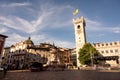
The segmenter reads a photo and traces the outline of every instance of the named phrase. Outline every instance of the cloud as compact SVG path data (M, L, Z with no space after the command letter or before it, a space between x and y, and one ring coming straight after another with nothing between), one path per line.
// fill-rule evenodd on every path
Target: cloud
M72 6L68 5L59 6L59 5L42 4L36 9L34 9L30 7L27 7L28 11L29 14L29 10L31 15L28 15L27 17L33 16L32 19L29 20L25 18L26 16L24 17L19 16L21 15L12 15L12 14L5 16L0 16L0 25L2 26L6 26L6 28L15 29L16 31L9 35L7 35L11 38L8 38L7 44L12 44L21 40L23 40L28 39L24 36L21 36L21 34L18 34L17 31L20 31L22 33L32 34L31 35L31 37L33 41L35 44L39 44L39 43L44 41L45 42L51 42L52 44L53 40L55 42L57 46L66 47L74 47L74 42L67 41L59 40L53 36L48 35L50 34L43 33L45 34L41 34L39 33L43 30L41 29L48 29L48 28L52 30L54 28L58 29L73 26L72 21L73 16L72 15L72 11L75 9ZM85 18L86 22L86 27L87 31L110 31L116 33L120 33L119 27L109 28L111 27L104 27L102 23L98 21L87 18ZM28 3L12 3L5 6L8 7L22 7L24 9L23 5L24 6L29 6L32 4ZM99 36L104 36L104 34L100 34ZM19 9L15 9L15 11L19 11ZM6 32L4 29L3 32ZM17 37L14 37L15 36Z
M111 30L115 33L120 34L120 27L115 27L111 28ZM120 26L120 25L119 24L119 26Z
M86 30L89 31L96 31L109 32L118 33L116 34L120 33L120 29L119 25L117 26L108 26L110 27L103 26L105 25L100 22L92 20L88 18L85 18L87 26L85 27L87 27Z
M34 35L30 35L31 39L33 40L36 45L37 45L42 42L48 42L46 41L49 37L49 36L45 34L32 34Z
M32 26L28 21L21 18L15 16L7 17L0 16L0 25L3 25L8 27L12 29L20 30L25 32L25 31L29 33L35 30L33 28Z
M114 33L120 33L120 30L115 30Z
M3 27L0 27L0 33L4 33L8 31L8 29Z
M85 18L86 22L86 27L88 28L85 28L89 31L99 31L104 29L101 28L102 24L100 22L92 20L88 18Z
M53 43L53 41L56 42L57 47L58 46L69 47L73 47L74 45L74 43L67 41L58 40L58 39L54 37L56 36L51 36L48 34L45 33L43 34L38 33L43 30L41 29L44 29L49 28L47 27L54 29L52 28L57 28L70 27L72 25L72 21L71 17L69 18L66 17L70 17L67 15L71 15L73 14L69 12L72 12L72 6L68 5L61 6L61 7L57 5L48 5L42 4L38 10L35 10L32 8L27 7L27 9L31 9L28 11L33 11L30 13L32 14L27 16L33 16L35 17L30 20L29 20L24 17L22 17L18 15L14 15L10 14L5 16L0 16L0 24L1 26L5 26L5 28L14 29L14 32L12 32L6 36L9 36L7 40L6 41L6 45L9 45L16 44L16 43L21 41L22 40L26 40L28 36L27 37L23 36L22 36L24 32L28 34L32 34L30 35L34 43L37 45L41 42L48 42ZM9 7L27 6L31 5L27 3L22 4L12 3L3 7ZM18 33L19 32L23 33L22 34L22 35ZM19 11L19 9L16 9L16 11Z
M42 22L45 18L46 17L47 17L48 14L42 14L41 17L40 15L38 19L31 22L22 18L21 18L17 16L9 16L11 17L0 16L0 25L3 25L8 27L14 29L29 33L35 32L37 29L42 28L43 28L43 27L39 25L44 24ZM45 16L45 15L46 15L47 16Z
M40 7L42 13L43 11L44 15L46 12L48 14L47 17L46 16L43 22L43 25L44 27L49 26L49 28L58 28L67 27L71 25L72 23L72 16L70 18L70 15L72 15L72 12L73 7L69 5L59 6L55 5L51 5L53 6L46 4L48 5L41 5L41 9Z
M13 7L11 8L16 7L21 7L30 6L31 4L27 2L22 2L24 3L12 3L6 4L2 4L1 7L6 7L10 8Z
M66 15L62 16L64 14L60 12L64 12L66 9L70 9L72 7L64 6L59 8L59 6L54 7L56 6L46 7L45 5L45 8L43 4L40 10L42 10L37 12L39 12L38 14L40 15L36 16L36 19L33 19L30 21L24 18L22 18L18 16L8 15L10 16L0 16L0 24L8 27L14 29L22 31L29 33L32 33L37 31L38 30L43 29L49 26L49 28L61 28L66 26L70 26L72 23L71 24L71 19L68 20L64 18L61 19L61 17L63 17Z
M102 33L100 34L99 34L96 36L102 37L106 35Z
M44 43L44 42L53 44L53 42L54 42L56 46L61 47L67 48L71 48L75 47L75 46L74 42L65 41L59 40L48 35L42 34L33 34L35 35L30 35L31 39L34 43L35 45L39 45L39 43ZM14 45L19 42L27 40L29 36L28 37L22 36L21 35L16 33L11 33L13 34L9 34L7 35L8 37L6 40L5 46L7 47L8 46Z
M26 37L24 37L16 33L14 33L6 35L9 37L6 39L5 46L9 46L14 45L17 43L26 39Z
M65 41L56 39L55 37L51 37L50 35L46 34L33 34L35 35L31 35L31 39L33 40L34 44L38 45L40 43L44 43L44 42L53 44L53 42L54 42L56 46L61 47L67 48L71 48L75 47L75 43L73 42Z
M57 40L56 43L57 41L56 45L64 48L74 48L75 47L75 43L74 42L64 41Z
M55 38L48 36L45 37L47 38L43 41L53 43L54 42L56 46L61 47L67 48L71 48L75 47L75 43L73 42L61 40L59 40Z

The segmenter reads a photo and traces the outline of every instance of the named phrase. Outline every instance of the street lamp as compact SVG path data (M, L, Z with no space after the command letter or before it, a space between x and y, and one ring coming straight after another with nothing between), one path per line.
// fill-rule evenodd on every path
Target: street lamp
M93 53L90 52L91 63L92 69L94 65L93 58L94 57Z

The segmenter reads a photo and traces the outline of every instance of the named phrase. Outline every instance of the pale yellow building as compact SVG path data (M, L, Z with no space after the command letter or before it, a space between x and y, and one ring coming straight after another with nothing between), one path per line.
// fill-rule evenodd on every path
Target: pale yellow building
M118 57L118 62L120 62L120 42L119 41L116 41L116 42L107 42L107 43L94 43L92 44L98 50L101 56L103 56L103 57L108 57L108 58L110 57L113 58L113 59L110 60L105 60L105 62L106 64L110 64L111 66L118 66L119 63L117 63L117 61L116 61L117 59L115 61L114 56L116 58ZM116 56L116 57L115 56Z

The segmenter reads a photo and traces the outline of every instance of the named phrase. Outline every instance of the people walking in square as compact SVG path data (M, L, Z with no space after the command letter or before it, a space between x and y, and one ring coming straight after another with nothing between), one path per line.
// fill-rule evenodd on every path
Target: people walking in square
M4 64L3 67L4 70L3 71L4 77L6 75L7 71L7 64Z

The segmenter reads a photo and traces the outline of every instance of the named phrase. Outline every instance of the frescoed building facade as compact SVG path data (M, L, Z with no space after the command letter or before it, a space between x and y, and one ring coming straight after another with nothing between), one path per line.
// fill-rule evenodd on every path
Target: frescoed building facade
M34 44L30 37L27 40L19 42L14 45L11 45L11 47L8 47L4 48L3 55L4 53L4 60L3 62L8 64L9 68L12 69L21 69L28 68L31 62L38 62L44 64L51 64L53 62L57 62L57 64L68 64L70 60L69 59L69 49L62 48L58 47L53 44L47 43L41 43L38 45L34 45Z

